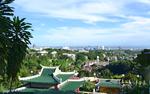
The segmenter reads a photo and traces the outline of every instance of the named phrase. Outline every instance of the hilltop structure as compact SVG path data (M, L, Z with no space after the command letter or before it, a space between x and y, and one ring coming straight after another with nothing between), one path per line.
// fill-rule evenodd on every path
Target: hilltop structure
M13 89L14 94L22 94L26 93L31 94L53 94L51 93L58 94L73 94L78 93L80 92L79 88L88 80L95 83L95 81L99 81L98 82L96 85L96 90L97 92L106 93L111 92L113 94L119 94L121 91L121 87L120 80L114 79L101 79L93 77L94 78L88 77L81 78L77 77L77 73L78 74L76 71L68 72L63 72L58 68L60 67L52 67L42 66L42 68L39 74L32 76L19 78L20 81L24 83L23 84L22 87L18 88L14 90ZM95 88L92 89L95 90Z
M42 66L42 68L40 72L39 73L39 74L33 76L27 77L23 77L18 79L24 83L23 87L15 89L14 91L17 92L41 92L39 91L46 92L59 91L59 92L63 91L61 92L66 92L70 91L75 92L79 92L79 87L83 84L85 80L84 79L80 79L75 76L78 74L76 71L70 72L63 72L58 68L60 67L50 67Z

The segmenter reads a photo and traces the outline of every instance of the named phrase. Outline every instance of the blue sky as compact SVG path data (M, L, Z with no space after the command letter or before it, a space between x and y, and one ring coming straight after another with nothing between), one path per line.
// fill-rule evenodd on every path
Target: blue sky
M87 45L96 46L100 45L111 46L139 46L150 47L150 0L15 0L13 6L15 9L15 14L18 16L27 18L28 22L32 23L34 31L32 33L33 37L35 37L31 39L32 44L39 46L89 46Z

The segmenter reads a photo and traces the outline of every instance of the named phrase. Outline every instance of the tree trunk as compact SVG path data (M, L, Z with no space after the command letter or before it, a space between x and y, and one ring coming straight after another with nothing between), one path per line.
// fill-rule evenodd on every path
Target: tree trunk
M10 85L9 90L11 91L9 91L11 94L12 90L12 85L13 81L12 80L12 76L10 79Z

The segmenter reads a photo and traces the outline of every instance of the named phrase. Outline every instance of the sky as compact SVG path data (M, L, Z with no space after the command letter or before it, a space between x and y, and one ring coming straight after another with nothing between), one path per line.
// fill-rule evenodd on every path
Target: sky
M15 15L22 18L26 17L26 21L32 23L34 31L31 32L33 36L30 43L40 46L102 46L100 45L109 46L125 46L150 47L150 0L15 0L12 5L15 9Z

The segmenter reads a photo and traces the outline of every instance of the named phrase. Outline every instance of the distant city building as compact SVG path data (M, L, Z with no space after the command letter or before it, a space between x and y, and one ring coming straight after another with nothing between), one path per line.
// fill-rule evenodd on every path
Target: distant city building
M67 50L71 50L70 47L62 47L62 49Z
M99 63L99 56L97 56L97 63Z
M118 60L117 56L113 56L112 59L112 60L117 61L118 61Z
M48 52L44 50L41 50L37 52L42 55L42 56L48 54Z
M50 53L53 55L51 56L56 57L57 51L54 51Z
M99 62L99 56L97 56L97 59L92 61L89 61L85 62L85 66L84 64L83 69L88 71L92 71L92 65L97 64L99 64L100 60ZM86 55L86 57L87 57L87 56Z
M82 49L83 50L79 50L79 52L88 53L90 51L86 50Z
M101 49L104 50L105 50L105 46L102 46Z
M66 56L73 59L74 61L76 59L76 55L75 54L63 53L63 55L67 55Z

